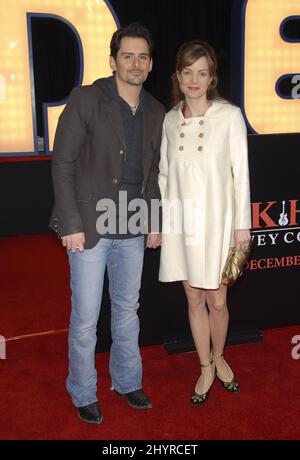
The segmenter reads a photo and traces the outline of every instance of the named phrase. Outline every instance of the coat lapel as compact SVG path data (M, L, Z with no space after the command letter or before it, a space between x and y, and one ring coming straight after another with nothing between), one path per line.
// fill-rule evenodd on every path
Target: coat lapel
M153 159L153 156L151 155L152 149L151 151L150 145L153 135L153 131L155 124L155 119L153 115L152 107L149 102L149 106L143 111L143 169L144 181L146 184Z
M150 144L153 137L153 131L155 127L155 115L152 109L151 101L147 100L147 105L143 111L143 173L144 181L146 182L148 178L151 166L153 160L152 149L150 148ZM104 110L108 120L120 141L122 145L124 145L125 139L124 133L123 122L120 107L117 101L113 100L112 98L106 97L105 102Z
M108 98L107 99L105 104L105 108L104 110L108 120L110 122L111 126L119 139L122 145L124 145L124 133L122 117L120 107L118 103L112 99Z

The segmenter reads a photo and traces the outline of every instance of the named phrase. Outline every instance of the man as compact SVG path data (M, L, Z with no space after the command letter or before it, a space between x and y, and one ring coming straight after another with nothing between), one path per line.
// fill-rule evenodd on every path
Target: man
M120 209L120 196L127 195L128 202L136 198L145 200L149 205L151 199L160 199L157 177L162 124L164 116L164 107L141 87L152 68L152 40L148 30L136 23L115 31L111 40L110 63L114 76L97 80L91 85L74 88L59 121L55 138L53 157L53 177L55 200L51 226L56 230L68 252L71 276L72 302L69 336L69 372L66 385L80 418L89 423L101 423L103 416L96 396L97 384L97 373L95 367L96 330L102 297L104 273L107 266L111 304L111 321L112 343L110 354L110 372L115 394L126 396L129 406L139 409L147 409L152 407L150 399L142 390L142 366L138 343L139 321L137 314L145 242L143 232L130 232L129 225L125 233L118 230L124 223L124 214ZM116 220L118 225L115 234L102 234L97 222L108 209L99 205L103 199L111 199L117 206ZM155 249L160 243L160 233L149 233L145 245Z

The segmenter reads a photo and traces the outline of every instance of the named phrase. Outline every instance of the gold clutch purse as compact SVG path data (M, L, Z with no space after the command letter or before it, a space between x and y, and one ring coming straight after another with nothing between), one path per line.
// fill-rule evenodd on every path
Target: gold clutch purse
M238 250L234 247L231 248L222 274L222 284L229 286L232 286L239 277L241 276L244 269L251 250L252 242L251 240L247 249L242 249Z

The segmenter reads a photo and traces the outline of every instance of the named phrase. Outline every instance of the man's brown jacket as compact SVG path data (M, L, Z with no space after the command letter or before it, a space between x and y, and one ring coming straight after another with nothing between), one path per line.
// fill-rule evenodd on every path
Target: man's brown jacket
M123 170L125 157L124 133L120 105L101 83L106 79L98 79L95 84L73 88L67 104L60 117L55 136L52 167L55 203L50 222L50 227L56 231L60 237L67 235L81 232L85 233L85 248L89 249L96 245L100 237L96 229L97 218L107 209L96 210L97 201L104 198L115 199L117 194ZM165 111L162 105L147 92L143 89L143 96L146 102L143 111L143 194L146 201L150 204L150 199L160 199L160 193L158 185L158 168L160 149L162 125Z

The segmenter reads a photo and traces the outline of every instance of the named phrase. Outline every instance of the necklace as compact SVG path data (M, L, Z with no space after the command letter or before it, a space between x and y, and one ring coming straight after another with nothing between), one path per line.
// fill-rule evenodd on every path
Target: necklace
M138 101L136 105L133 106L129 105L129 106L131 110L133 115L135 115L136 112L138 108L139 104L140 101Z

